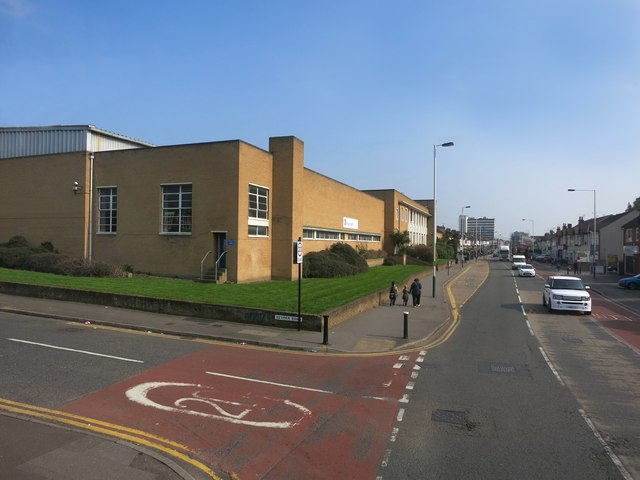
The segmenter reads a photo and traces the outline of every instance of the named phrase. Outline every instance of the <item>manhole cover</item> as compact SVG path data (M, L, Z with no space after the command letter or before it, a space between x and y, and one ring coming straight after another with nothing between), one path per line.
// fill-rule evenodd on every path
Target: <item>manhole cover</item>
M438 410L432 412L431 420L434 421L455 424L462 425L466 425L466 416L464 411Z
M66 328L62 328L61 331L68 332L79 332L84 331L84 329L80 327L64 327Z
M584 344L584 341L579 338L571 337L561 337L562 341L566 343L576 345L580 345Z

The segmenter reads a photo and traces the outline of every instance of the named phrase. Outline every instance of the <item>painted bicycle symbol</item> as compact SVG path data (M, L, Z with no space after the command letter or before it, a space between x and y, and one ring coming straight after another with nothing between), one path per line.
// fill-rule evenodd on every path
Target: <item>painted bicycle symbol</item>
M142 405L164 411L203 417L224 421L236 424L269 428L290 428L298 424L302 419L311 414L310 410L303 406L285 399L278 399L266 397L251 402L250 396L246 394L244 401L238 402L218 398L214 388L197 384L168 382L147 382L135 386L126 390L126 395L129 400Z

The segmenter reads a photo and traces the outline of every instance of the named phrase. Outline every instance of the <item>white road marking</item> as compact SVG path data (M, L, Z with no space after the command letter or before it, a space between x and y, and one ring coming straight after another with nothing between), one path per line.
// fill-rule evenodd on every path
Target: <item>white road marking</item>
M115 356L103 354L87 351L63 347L47 344L18 339L11 338L7 338L7 340L15 342L38 346L60 350L67 351L89 355L107 358L124 361L138 363L144 363L144 361L122 357Z
M528 319L527 318L526 323L528 328L530 332L531 336L535 336L534 332L530 323Z
M399 428L397 427L395 427L392 429L392 433L390 439L391 442L395 442L396 441L399 430Z
M408 390L413 390L415 385L415 382L410 382L406 385L405 389Z
M202 385L186 383L164 382L147 382L135 386L126 390L126 395L129 400L144 406L153 408L163 411L202 417L238 424L257 427L276 428L291 428L301 422L303 418L311 415L311 411L303 406L285 399L268 399L272 402L280 402L289 407L293 413L291 420L277 421L270 421L250 420L245 418L256 410L260 413L266 409L255 404L244 404L203 395L203 392L207 393L207 387ZM191 387L190 397L176 398L171 405L164 405L148 398L149 392L156 389L166 387ZM200 411L192 409L196 404L208 411ZM240 413L232 414L231 409L242 410Z
M397 420L398 422L402 422L404 416L405 410L406 409L402 408L398 410Z
M207 371L206 373L210 375L240 380L257 383L268 384L270 385L296 389L329 394L335 394L335 392L324 390L305 387L296 386L292 385L279 383L260 380L243 377L220 373L212 372Z
M562 386L566 386L564 382L557 371L553 365L542 347L539 347L539 349L546 362L553 373L556 377L559 382Z
M424 360L424 356L420 356L416 359L416 363L422 363Z
M578 409L579 412L585 421L592 431L594 435L599 442L604 448L605 451L614 464L618 469L621 474L625 480L633 480L633 478L624 466L620 460L617 456L612 450L598 431L595 426L587 415L583 409Z
M393 365L394 370L395 369L399 369L403 367L403 364L401 363L397 363Z

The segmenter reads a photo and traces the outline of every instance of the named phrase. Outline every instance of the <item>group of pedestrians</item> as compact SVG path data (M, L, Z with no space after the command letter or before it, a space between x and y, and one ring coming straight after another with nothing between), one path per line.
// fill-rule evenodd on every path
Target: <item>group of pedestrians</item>
M402 291L402 296L403 306L407 306L409 297L410 294L412 298L412 303L414 308L420 306L420 302L422 286L418 278L415 278L409 288L404 284ZM398 287L393 280L389 291L390 306L395 306L398 294Z

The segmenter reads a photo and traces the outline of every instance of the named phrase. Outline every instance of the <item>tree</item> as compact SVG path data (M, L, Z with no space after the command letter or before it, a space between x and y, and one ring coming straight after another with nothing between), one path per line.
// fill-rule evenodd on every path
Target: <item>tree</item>
M444 258L451 259L455 258L455 253L458 249L460 237L459 233L457 231L446 228L443 233L442 238L438 238L437 247L437 253L439 258Z
M406 230L402 232L397 229L396 228L391 236L391 238L394 244L394 254L400 253L404 253L404 252L411 242L409 232Z
M633 203L634 204L629 203L625 212L629 212L633 210L640 209L640 197L637 197Z

